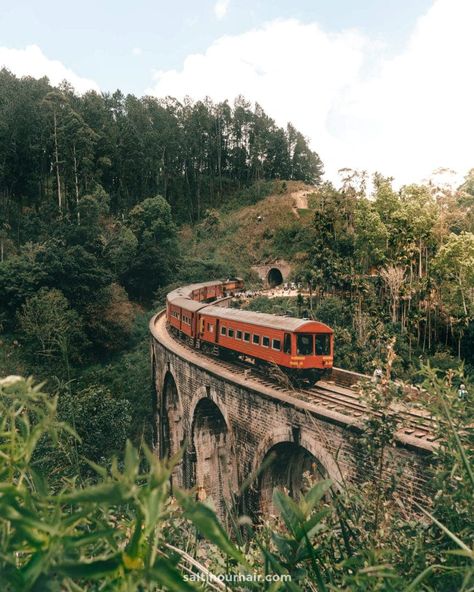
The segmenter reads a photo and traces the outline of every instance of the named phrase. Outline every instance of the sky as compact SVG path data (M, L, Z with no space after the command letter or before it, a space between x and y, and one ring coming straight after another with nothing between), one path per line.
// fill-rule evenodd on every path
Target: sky
M350 167L393 176L397 184L423 181L440 167L454 170L459 180L474 164L471 140L474 136L474 78L471 73L474 54L474 0L181 0L173 3L160 0L86 0L76 3L54 0L0 0L0 64L19 76L48 76L54 85L67 78L80 93L92 89L108 93L119 88L127 94L203 98L232 101L239 94L261 105L280 126L290 121L310 139L311 147L321 155L328 180L337 181L339 168Z

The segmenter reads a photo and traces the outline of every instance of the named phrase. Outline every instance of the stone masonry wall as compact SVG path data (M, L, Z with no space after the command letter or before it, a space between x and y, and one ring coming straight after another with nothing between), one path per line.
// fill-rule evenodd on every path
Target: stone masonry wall
M222 378L173 352L152 337L152 358L154 379L156 418L156 452L161 455L176 454L182 446L185 451L182 461L175 468L174 478L180 486L195 487L200 498L212 497L220 514L237 493L241 484L258 469L271 449L285 442L289 451L303 448L311 454L328 477L339 483L346 480L357 485L374 477L367 460L359 433L353 428L322 419L307 410L298 408L298 400L293 404L280 401ZM415 498L421 498L429 491L429 469L430 455L398 447L390 451L384 477L388 482L392 474L396 474L397 492L400 499L406 501ZM240 502L244 508L253 511L258 510L259 501L269 494L259 490L258 478Z

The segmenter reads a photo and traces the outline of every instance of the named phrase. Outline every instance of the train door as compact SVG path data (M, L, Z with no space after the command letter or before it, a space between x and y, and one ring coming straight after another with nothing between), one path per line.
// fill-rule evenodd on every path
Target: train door
M205 328L205 320L203 316L201 314L199 317L199 338L201 338L203 336Z
M219 341L219 335L220 323L218 318L216 318L215 329L215 343L218 343Z
M291 335L290 333L286 333L284 334L283 347L283 353L288 355L291 354Z

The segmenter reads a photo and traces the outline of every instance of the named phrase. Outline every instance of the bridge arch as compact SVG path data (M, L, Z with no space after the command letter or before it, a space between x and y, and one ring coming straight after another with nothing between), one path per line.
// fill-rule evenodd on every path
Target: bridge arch
M171 371L167 369L163 382L160 413L161 424L159 448L161 458L169 458L178 453L184 444L183 411L180 397L176 381Z
M283 275L281 271L278 267L272 267L268 270L267 277L267 284L272 288L282 284L283 282Z
M298 497L304 489L304 473L309 473L312 479L318 480L331 478L336 489L342 481L342 475L336 461L323 445L312 438L298 427L286 426L272 432L264 438L257 450L253 468L254 472L261 470L256 487L256 494L253 499L252 505L256 513L275 513L272 501L273 489L278 488L285 488L292 497Z
M234 488L236 475L234 470L233 455L232 434L225 416L221 408L213 398L208 396L199 398L193 406L192 411L191 439L188 455L191 461L191 473L190 486L196 488L198 498L202 500L211 497L215 504L218 515L224 519L226 512L226 505L230 503Z

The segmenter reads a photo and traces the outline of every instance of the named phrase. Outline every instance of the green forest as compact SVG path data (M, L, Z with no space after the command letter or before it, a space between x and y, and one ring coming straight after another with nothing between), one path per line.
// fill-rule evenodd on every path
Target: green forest
M46 79L18 78L4 69L0 73L0 378L0 452L0 583L3 590L150 590L241 589L342 591L471 591L474 585L473 524L474 477L472 443L474 376L474 169L456 189L429 182L395 189L391 178L344 169L339 187L323 179L323 164L302 133L290 124L280 128L262 109L239 96L233 104L89 92L79 95L66 83L54 88ZM337 491L329 481L309 482L299 501L276 490L273 501L280 514L255 525L229 508L230 528L224 529L210 506L197 501L190 492L170 491L169 477L177 458L160 461L153 456L153 415L148 322L171 288L187 283L241 275L252 290L261 287L252 266L282 258L288 261L303 292L295 298L256 298L242 304L255 310L313 316L335 328L335 365L371 375L377 366L387 367L393 379L422 385L427 396L420 402L437 417L440 443L433 462L433 496L414 518L385 485L370 483ZM214 577L223 573L291 574L291 582L254 583L224 588L213 578L204 586L190 582L189 574L198 571ZM381 420L367 424L365 434L374 462L394 443L394 426ZM367 384L368 399L380 413L403 392L388 382L382 392ZM307 208L295 208L293 194L303 191L308 195ZM460 383L465 383L467 396L458 397Z

